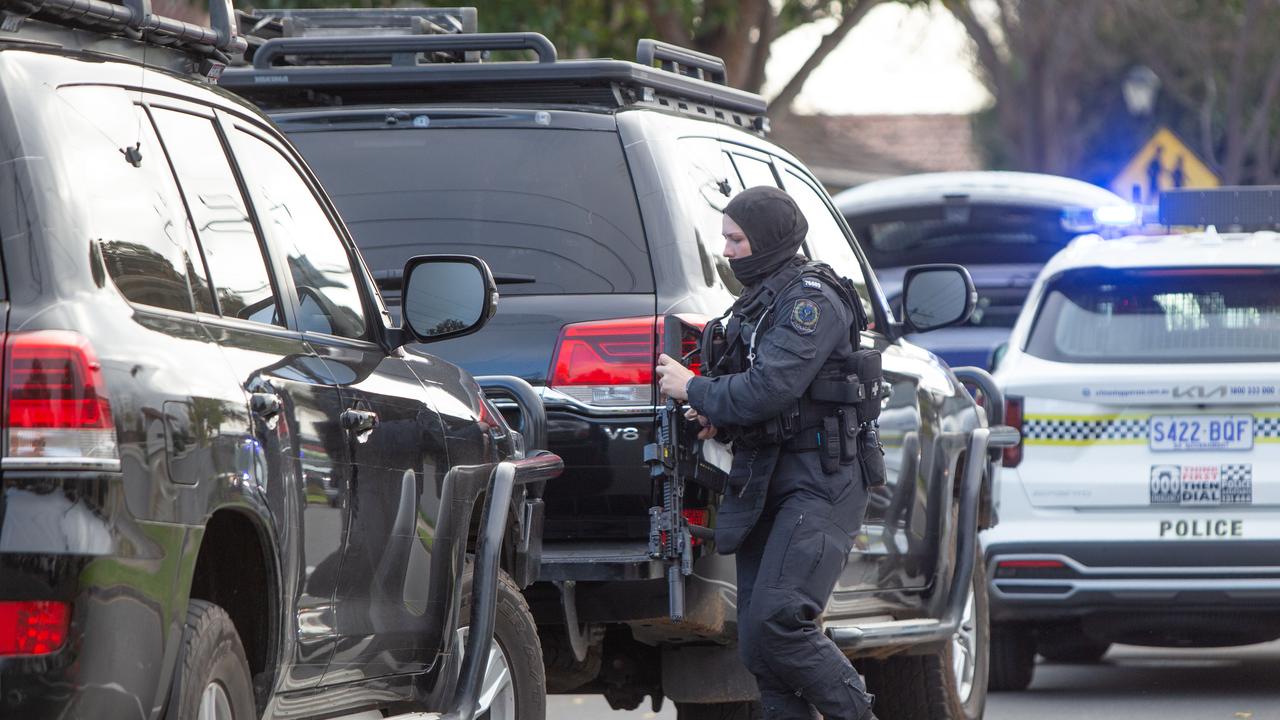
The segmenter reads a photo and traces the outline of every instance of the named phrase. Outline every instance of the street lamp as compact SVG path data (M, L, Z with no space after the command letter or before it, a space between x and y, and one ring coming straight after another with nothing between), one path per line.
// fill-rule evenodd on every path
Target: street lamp
M1130 69L1122 82L1122 91L1127 108L1132 115L1142 116L1151 114L1161 82L1157 74L1151 69L1144 65L1138 65Z

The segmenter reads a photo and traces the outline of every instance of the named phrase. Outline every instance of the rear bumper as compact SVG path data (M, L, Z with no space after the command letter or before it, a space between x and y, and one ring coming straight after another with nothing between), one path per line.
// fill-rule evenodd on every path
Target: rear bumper
M151 717L167 691L183 623L186 596L176 597L173 591L190 528L171 524L139 524L127 512L119 475L111 473L4 471L0 509L0 600L50 600L70 603L70 621L66 641L60 649L47 655L0 658L0 717L32 719L60 717L127 718Z
M1068 620L1111 611L1156 615L1174 612L1209 612L1221 614L1223 610L1280 614L1280 540L1223 542L1092 542L987 544L985 555L991 584L990 609L992 620L1013 622Z

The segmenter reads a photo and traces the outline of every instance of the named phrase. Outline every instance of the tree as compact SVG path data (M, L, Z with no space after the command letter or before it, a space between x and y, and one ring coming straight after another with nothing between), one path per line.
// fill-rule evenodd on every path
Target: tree
M1145 39L1134 46L1139 59L1158 73L1163 89L1181 111L1175 121L1186 137L1191 138L1202 156L1218 169L1225 184L1275 182L1280 164L1280 144L1273 141L1280 124L1275 104L1280 87L1280 53L1276 53L1273 41L1274 28L1280 27L1280 4L1271 0L1128 0L1120 9L1127 34Z
M1115 81L1126 64L1123 51L1113 42L1114 6L1104 0L996 0L993 18L983 17L972 0L941 0L943 4L964 27L973 43L981 76L995 99L994 113L995 135L1001 145L995 152L1002 157L993 164L1023 170L1075 175L1086 159L1093 138L1102 129L1106 113L1100 112L1097 99L1115 91Z

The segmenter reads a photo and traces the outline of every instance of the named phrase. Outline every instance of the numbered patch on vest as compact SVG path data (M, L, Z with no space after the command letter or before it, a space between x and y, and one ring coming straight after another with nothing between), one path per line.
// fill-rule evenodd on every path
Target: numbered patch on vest
M821 290L822 286L821 282L815 279L809 278L803 278L802 281L803 286L808 288L817 290Z
M804 335L811 334L816 330L820 314L820 310L816 303L806 299L799 299L793 307L790 321L793 328L799 333Z

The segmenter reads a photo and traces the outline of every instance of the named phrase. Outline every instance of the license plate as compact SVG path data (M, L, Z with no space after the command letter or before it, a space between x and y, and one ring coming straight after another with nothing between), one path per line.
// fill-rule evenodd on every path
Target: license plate
M1253 446L1253 417L1249 415L1169 415L1151 417L1149 423L1149 444L1152 451L1195 451L1218 450L1230 451L1251 450Z

